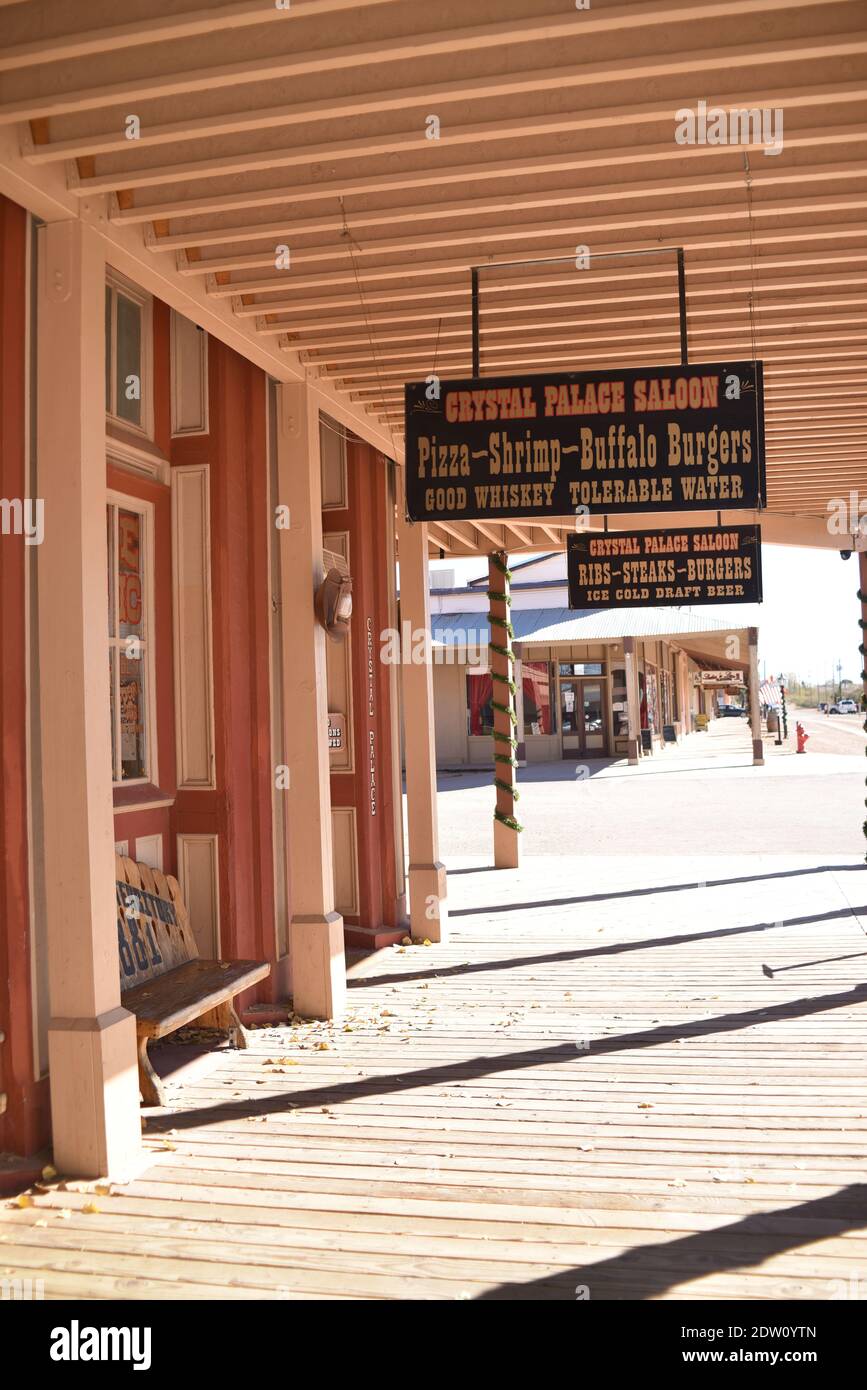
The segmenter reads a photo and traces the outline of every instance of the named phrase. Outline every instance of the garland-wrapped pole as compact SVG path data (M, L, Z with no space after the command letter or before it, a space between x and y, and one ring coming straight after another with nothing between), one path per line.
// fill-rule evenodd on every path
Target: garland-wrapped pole
M515 817L515 803L519 795L516 788L517 749L513 639L514 633L510 617L511 598L509 592L510 573L505 552L494 552L489 557L489 619L490 629L489 662L492 681L493 732L496 799L494 814L494 855L496 868L516 868L519 862L518 836L522 828Z
M861 710L865 715L864 730L867 734L867 651L864 646L867 641L867 552L861 551L858 553L859 569L859 587L857 594L861 607L859 623L861 635L859 650L861 656L862 668L861 674L862 682L862 689ZM867 819L865 819L862 827L867 838ZM865 808L867 808L867 797L865 797ZM864 752L867 754L867 745ZM867 853L864 860L867 862Z

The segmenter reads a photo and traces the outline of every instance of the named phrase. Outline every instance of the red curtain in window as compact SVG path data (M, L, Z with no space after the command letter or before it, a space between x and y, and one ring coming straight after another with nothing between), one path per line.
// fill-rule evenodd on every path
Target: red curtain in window
M486 731L483 725L483 711L485 706L489 704L492 698L493 684L491 676L487 674L476 674L467 676L469 717L469 731L471 735L483 735ZM489 710L488 721L492 717Z
M551 713L549 672L548 663L524 662L522 666L522 678L524 705L524 722L526 734L549 734L553 732Z

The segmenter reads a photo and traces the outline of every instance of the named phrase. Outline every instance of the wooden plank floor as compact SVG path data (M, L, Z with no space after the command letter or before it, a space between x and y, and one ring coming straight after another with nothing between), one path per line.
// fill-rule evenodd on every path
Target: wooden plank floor
M500 1298L571 1300L586 1290L589 1298L818 1299L867 1296L867 986L867 877L852 859L829 866L801 857L742 856L736 859L529 860L519 871L498 873L470 862L451 866L451 944L385 951L352 967L348 1020L258 1032L248 1053L225 1053L211 1072L171 1088L171 1112L151 1112L146 1131L149 1164L138 1179L97 1192L91 1183L56 1188L0 1210L0 1270L43 1279L47 1298Z

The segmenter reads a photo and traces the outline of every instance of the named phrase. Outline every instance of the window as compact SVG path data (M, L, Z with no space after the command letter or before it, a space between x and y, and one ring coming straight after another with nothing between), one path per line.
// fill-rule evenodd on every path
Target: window
M148 505L113 497L107 507L107 568L109 611L109 661L113 780L116 784L153 781L156 775L152 733L151 698L153 689L151 632L150 533L152 514Z
M550 668L548 662L523 662L522 669L524 732L525 736L553 734L556 730L555 714L551 699L551 685Z
M490 674L471 674L466 676L467 684L467 720L468 734L472 736L490 735L493 731L493 683Z
M604 664L597 662L560 662L559 667L559 674L563 677L604 675Z
M105 296L106 369L106 412L109 417L125 427L152 436L152 422L150 418L151 337L150 331L151 313L150 297L112 275L106 283Z
M612 708L614 737L628 737L628 703L625 668L615 668L612 673Z

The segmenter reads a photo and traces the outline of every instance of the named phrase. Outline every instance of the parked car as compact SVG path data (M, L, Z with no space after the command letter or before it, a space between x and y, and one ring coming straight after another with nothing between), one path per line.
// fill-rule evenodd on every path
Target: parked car
M854 699L846 697L839 700L829 708L829 714L835 715L850 714L856 714L858 711L858 707Z
M743 707L736 705L724 705L719 708L719 715L722 717L738 717L743 716L746 712Z

